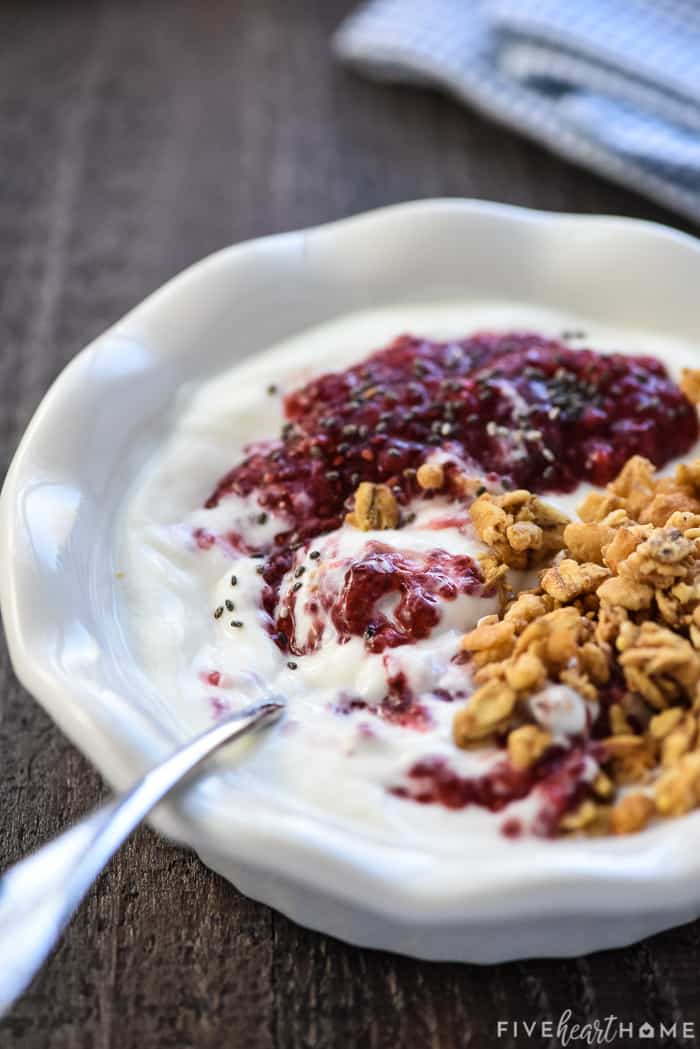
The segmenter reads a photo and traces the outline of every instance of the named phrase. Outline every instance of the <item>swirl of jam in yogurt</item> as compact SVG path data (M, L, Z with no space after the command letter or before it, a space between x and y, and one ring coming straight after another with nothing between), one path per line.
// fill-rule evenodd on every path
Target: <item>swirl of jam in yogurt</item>
M289 519L289 530L278 537L280 546L322 534L341 524L346 502L361 480L391 484L400 503L415 495L415 469L437 448L447 457L501 477L505 484L539 492L572 491L581 480L603 485L613 478L631 455L641 454L659 466L686 452L698 438L697 413L658 360L648 356L598 353L588 349L575 350L558 341L530 333L478 334L456 341L440 343L405 334L354 367L317 378L285 397L286 422L279 439L249 445L247 457L222 478L206 505L214 508L227 494L255 495L259 504Z
M269 609L276 618L276 630L285 637L291 652L300 655L313 651L322 640L326 624L331 623L340 645L353 636L363 638L368 652L378 653L426 638L440 621L445 602L455 602L460 595L479 595L493 593L485 584L478 566L470 556L452 555L438 548L424 555L395 550L383 543L371 541L359 557L338 562L339 569L321 570L321 578L314 583L312 596L307 596L299 582L293 584L278 607L278 593L274 593ZM302 604L301 615L307 621L305 634L299 637L298 623L300 597Z

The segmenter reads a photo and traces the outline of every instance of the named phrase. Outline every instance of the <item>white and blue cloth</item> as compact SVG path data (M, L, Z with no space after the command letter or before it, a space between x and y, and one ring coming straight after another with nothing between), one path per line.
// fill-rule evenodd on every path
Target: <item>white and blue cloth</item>
M375 78L439 85L490 117L531 136L558 153L700 221L700 0L371 0L343 23L333 39L337 56Z

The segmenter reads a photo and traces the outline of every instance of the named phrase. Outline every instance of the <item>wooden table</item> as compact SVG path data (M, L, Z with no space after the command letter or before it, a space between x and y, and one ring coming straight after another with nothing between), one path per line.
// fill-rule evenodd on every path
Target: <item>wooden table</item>
M239 239L312 224L396 201L441 195L475 196L551 209L642 216L689 228L671 214L568 164L431 91L373 85L332 64L328 35L352 6L351 0L149 0L105 3L5 1L0 12L0 446L5 467L22 431L51 380L76 351L167 278L198 257ZM700 1022L697 991L700 966L700 924L689 925L625 950L564 961L536 961L485 968L425 963L356 949L299 928L283 917L244 898L191 855L143 829L113 861L33 987L0 1025L0 1049L235 1047L239 1049L410 1049L558 1044L556 1038L497 1037L497 1020L555 1019L568 1007L579 1021L614 1013L627 1020ZM4 867L64 828L104 796L100 778L17 684L3 649L0 721L0 864ZM692 1045L678 1037L663 1045Z

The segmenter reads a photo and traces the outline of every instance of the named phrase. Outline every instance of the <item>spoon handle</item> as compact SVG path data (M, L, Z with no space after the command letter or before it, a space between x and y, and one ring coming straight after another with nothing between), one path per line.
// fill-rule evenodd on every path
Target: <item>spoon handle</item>
M156 804L218 748L278 719L283 709L283 702L271 701L220 722L185 745L147 773L130 789L98 809L48 844L12 867L0 879L0 993L0 1016L4 1013L29 983L49 953L95 879L118 848Z

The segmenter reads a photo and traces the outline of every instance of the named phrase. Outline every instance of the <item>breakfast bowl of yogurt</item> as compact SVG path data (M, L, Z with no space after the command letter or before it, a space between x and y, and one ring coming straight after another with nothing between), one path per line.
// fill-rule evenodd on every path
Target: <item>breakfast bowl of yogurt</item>
M0 577L3 617L16 673L30 691L115 788L124 786L181 740L273 693L286 696L287 715L275 729L217 760L205 778L154 816L156 828L187 845L244 892L306 925L355 943L435 959L486 962L536 955L569 955L627 943L700 914L698 847L700 836L700 535L700 331L692 299L700 248L692 239L655 225L621 219L548 215L474 201L430 201L390 208L320 228L235 246L199 263L161 289L79 355L50 390L27 431L5 482L0 510L6 557Z

